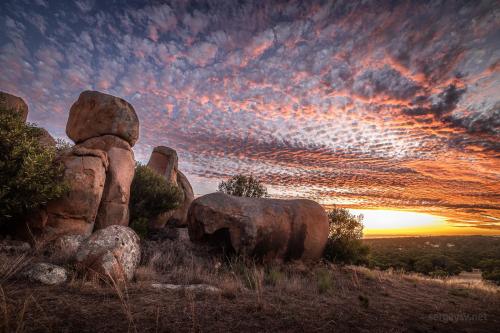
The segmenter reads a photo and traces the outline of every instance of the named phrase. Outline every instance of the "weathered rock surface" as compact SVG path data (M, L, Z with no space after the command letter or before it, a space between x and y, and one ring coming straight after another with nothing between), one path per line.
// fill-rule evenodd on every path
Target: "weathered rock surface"
M58 262L64 263L73 261L79 248L83 241L84 241L85 237L81 235L63 235L55 240L49 247L52 259Z
M187 226L187 214L189 207L194 199L194 192L187 178L178 168L178 157L176 151L170 147L160 146L154 149L147 165L150 168L158 174L164 176L169 184L178 187L182 194L183 199L179 207L175 210L163 213L153 219L150 223L150 227L153 229L161 229L167 224L179 227L183 227Z
M91 273L96 273L103 278L109 277L118 282L132 279L136 268L140 260L140 240L136 233L128 227L116 225L112 225L106 228L102 229L95 232L81 244L77 252L75 259L76 264L80 269L84 269Z
M326 211L317 203L310 200L285 200L237 197L219 193L213 193L200 197L193 201L188 213L188 227L190 239L196 242L206 242L232 249L237 252L258 257L264 260L316 260L320 258L324 249L328 235L328 221Z
M13 240L1 240L0 243L0 252L5 253L12 253L10 254L19 253L26 253L30 251L31 251L31 247L29 243L21 241Z
M174 211L172 215L167 222L174 225L178 227L187 227L187 217L189 208L194 199L194 193L192 187L187 178L179 169L177 175L177 182L180 189L184 193L184 198L182 202L178 208Z
M91 149L97 149L105 152L108 158L109 164L106 175L104 190L95 223L95 229L101 229L111 225L123 225L127 226L129 223L129 210L130 188L134 175L135 161L133 152L128 142L116 136L110 135L99 136L82 142L79 146Z
M177 153L174 149L167 147L163 146L155 147L148 162L147 166L158 174L164 176L168 182L176 186L177 186L178 157Z
M52 264L46 263L36 263L31 266L25 271L23 275L31 281L49 285L57 285L63 283L67 280L67 271L63 268Z
M78 144L90 138L106 135L114 135L126 140L132 147L139 138L139 120L132 105L120 98L95 91L85 91L80 94L78 100L71 106L69 117L66 128L66 132L68 136Z
M20 118L25 122L26 122L28 114L28 107L24 100L17 96L4 92L0 92L0 108L8 110L12 110L19 114Z
M107 154L100 150L88 149L83 147L75 146L70 152L61 158L65 167L64 179L69 184L69 189L68 193L59 199L49 202L45 210L41 210L28 219L27 224L32 234L37 235L41 235L44 241L51 241L63 235L78 235L87 236L91 234L103 192L108 164Z
M165 290L170 290L174 291L183 290L194 292L203 292L216 293L220 293L223 291L222 290L216 287L210 285L204 284L179 285L172 284L156 283L152 283L151 285L154 289Z
M52 137L48 131L42 128L40 128L40 133L38 137L38 139L41 145L47 147L55 147L56 145L56 140Z

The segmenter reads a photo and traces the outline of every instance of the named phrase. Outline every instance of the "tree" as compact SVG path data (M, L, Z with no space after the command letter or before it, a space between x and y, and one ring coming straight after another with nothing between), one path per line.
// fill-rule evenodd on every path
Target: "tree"
M218 189L221 192L231 195L243 197L253 197L255 198L268 197L268 193L266 187L258 180L251 175L247 176L240 174L234 176L227 181L223 181L219 184Z
M44 205L48 202L64 195L68 188L63 179L64 173L64 167L57 157L56 147L45 147L38 142L41 134L41 129L33 125L25 123L16 111L0 109L0 227L11 228L28 214Z
M367 257L370 249L367 246L362 244L361 239L363 235L363 215L356 215L352 214L345 208L335 207L328 212L329 226L329 235L324 252L324 258L330 261L348 264L362 264L367 263Z
M177 187L173 186L163 177L157 174L146 166L137 162L133 180L131 185L130 204L129 202L131 223L129 224L139 235L144 236L147 231L147 225L150 219L154 218L160 214L174 209L178 207L182 199L182 194Z

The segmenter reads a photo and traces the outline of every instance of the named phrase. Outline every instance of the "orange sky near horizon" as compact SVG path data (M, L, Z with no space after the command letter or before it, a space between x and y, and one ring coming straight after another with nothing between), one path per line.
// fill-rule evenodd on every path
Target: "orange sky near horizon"
M398 210L376 209L349 209L354 215L362 214L364 217L363 221L364 227L364 238L396 237L413 236L454 236L477 235L500 235L500 230L473 227L460 225L459 223L450 223L447 218L437 215L426 213Z

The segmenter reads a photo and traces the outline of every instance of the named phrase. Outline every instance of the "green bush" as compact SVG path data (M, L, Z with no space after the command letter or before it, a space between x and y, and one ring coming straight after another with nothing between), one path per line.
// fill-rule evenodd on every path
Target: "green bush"
M369 248L363 244L361 240L363 233L362 215L357 216L350 213L347 209L335 207L328 212L329 226L329 235L323 256L326 260L344 264L366 264L368 261Z
M130 226L141 236L145 236L149 220L163 213L177 208L182 200L182 194L177 187L173 186L167 182L165 178L157 174L146 166L137 162L133 180L131 185L130 206Z
M231 195L243 197L256 197L254 198L268 197L268 193L266 187L258 180L251 175L247 176L239 174L239 175L234 176L227 181L223 181L219 184L218 189L221 192Z
M45 147L39 144L40 129L30 124L25 124L18 114L9 110L0 109L0 228L11 228L28 214L52 200L61 197L68 189L63 179L64 173L64 167L57 157L56 147Z

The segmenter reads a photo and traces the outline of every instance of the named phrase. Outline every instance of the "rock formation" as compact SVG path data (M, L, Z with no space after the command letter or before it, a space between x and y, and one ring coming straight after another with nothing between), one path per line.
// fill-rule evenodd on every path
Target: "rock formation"
M60 157L65 167L65 180L69 186L69 192L63 197L48 203L45 209L35 213L28 219L27 224L32 234L37 235L45 241L51 241L62 235L79 235L87 237L95 230L115 224L127 226L129 222L129 210L130 186L133 178L135 163L132 145L137 141L139 133L138 119L132 106L123 99L93 91L83 91L71 108L66 130L68 136L77 143L72 149L66 152Z
M64 196L56 200L49 202L45 210L41 210L28 220L28 226L32 234L39 235L46 241L51 241L62 235L67 235L74 234L78 235L89 236L93 230L95 220L101 200L106 177L106 171L108 168L108 159L106 153L102 151L75 146L69 153L61 157L65 168L64 179L67 183L70 189Z
M128 227L116 225L112 225L106 228L102 229L95 232L81 244L76 254L75 261L78 268L92 273L96 273L102 278L111 277L115 282L124 281L128 281L133 278L135 270L139 263L141 254L140 247L140 240L136 233Z
M106 175L106 181L96 221L96 229L101 229L113 224L127 226L129 222L129 209L130 187L134 175L135 161L133 152L128 142L118 137L110 135L103 135L105 136L95 137L82 142L77 146L103 151L108 155L109 165Z
M187 225L187 214L189 207L194 199L194 195L193 190L187 178L182 172L178 170L178 157L176 151L171 148L163 146L154 148L147 166L160 175L166 178L166 181L172 185L177 186L183 195L183 199L179 207L175 210L161 214L151 221L150 227L153 229L161 229L167 224L179 227L183 227Z
M275 259L282 260L316 260L321 257L328 237L328 221L326 211L317 203L310 200L285 200L237 197L221 193L213 193L200 197L193 201L188 213L188 227L190 239L196 242L207 242L231 250L260 258L266 261Z
M19 114L19 115L24 122L26 122L28 114L28 106L22 98L0 91L0 109L10 110L14 111Z
M139 136L139 121L134 109L131 104L120 98L95 91L85 91L80 94L78 99L71 107L66 129L66 134L76 143L80 143L91 138L106 135L112 135L117 136L125 140L132 146L135 144Z

